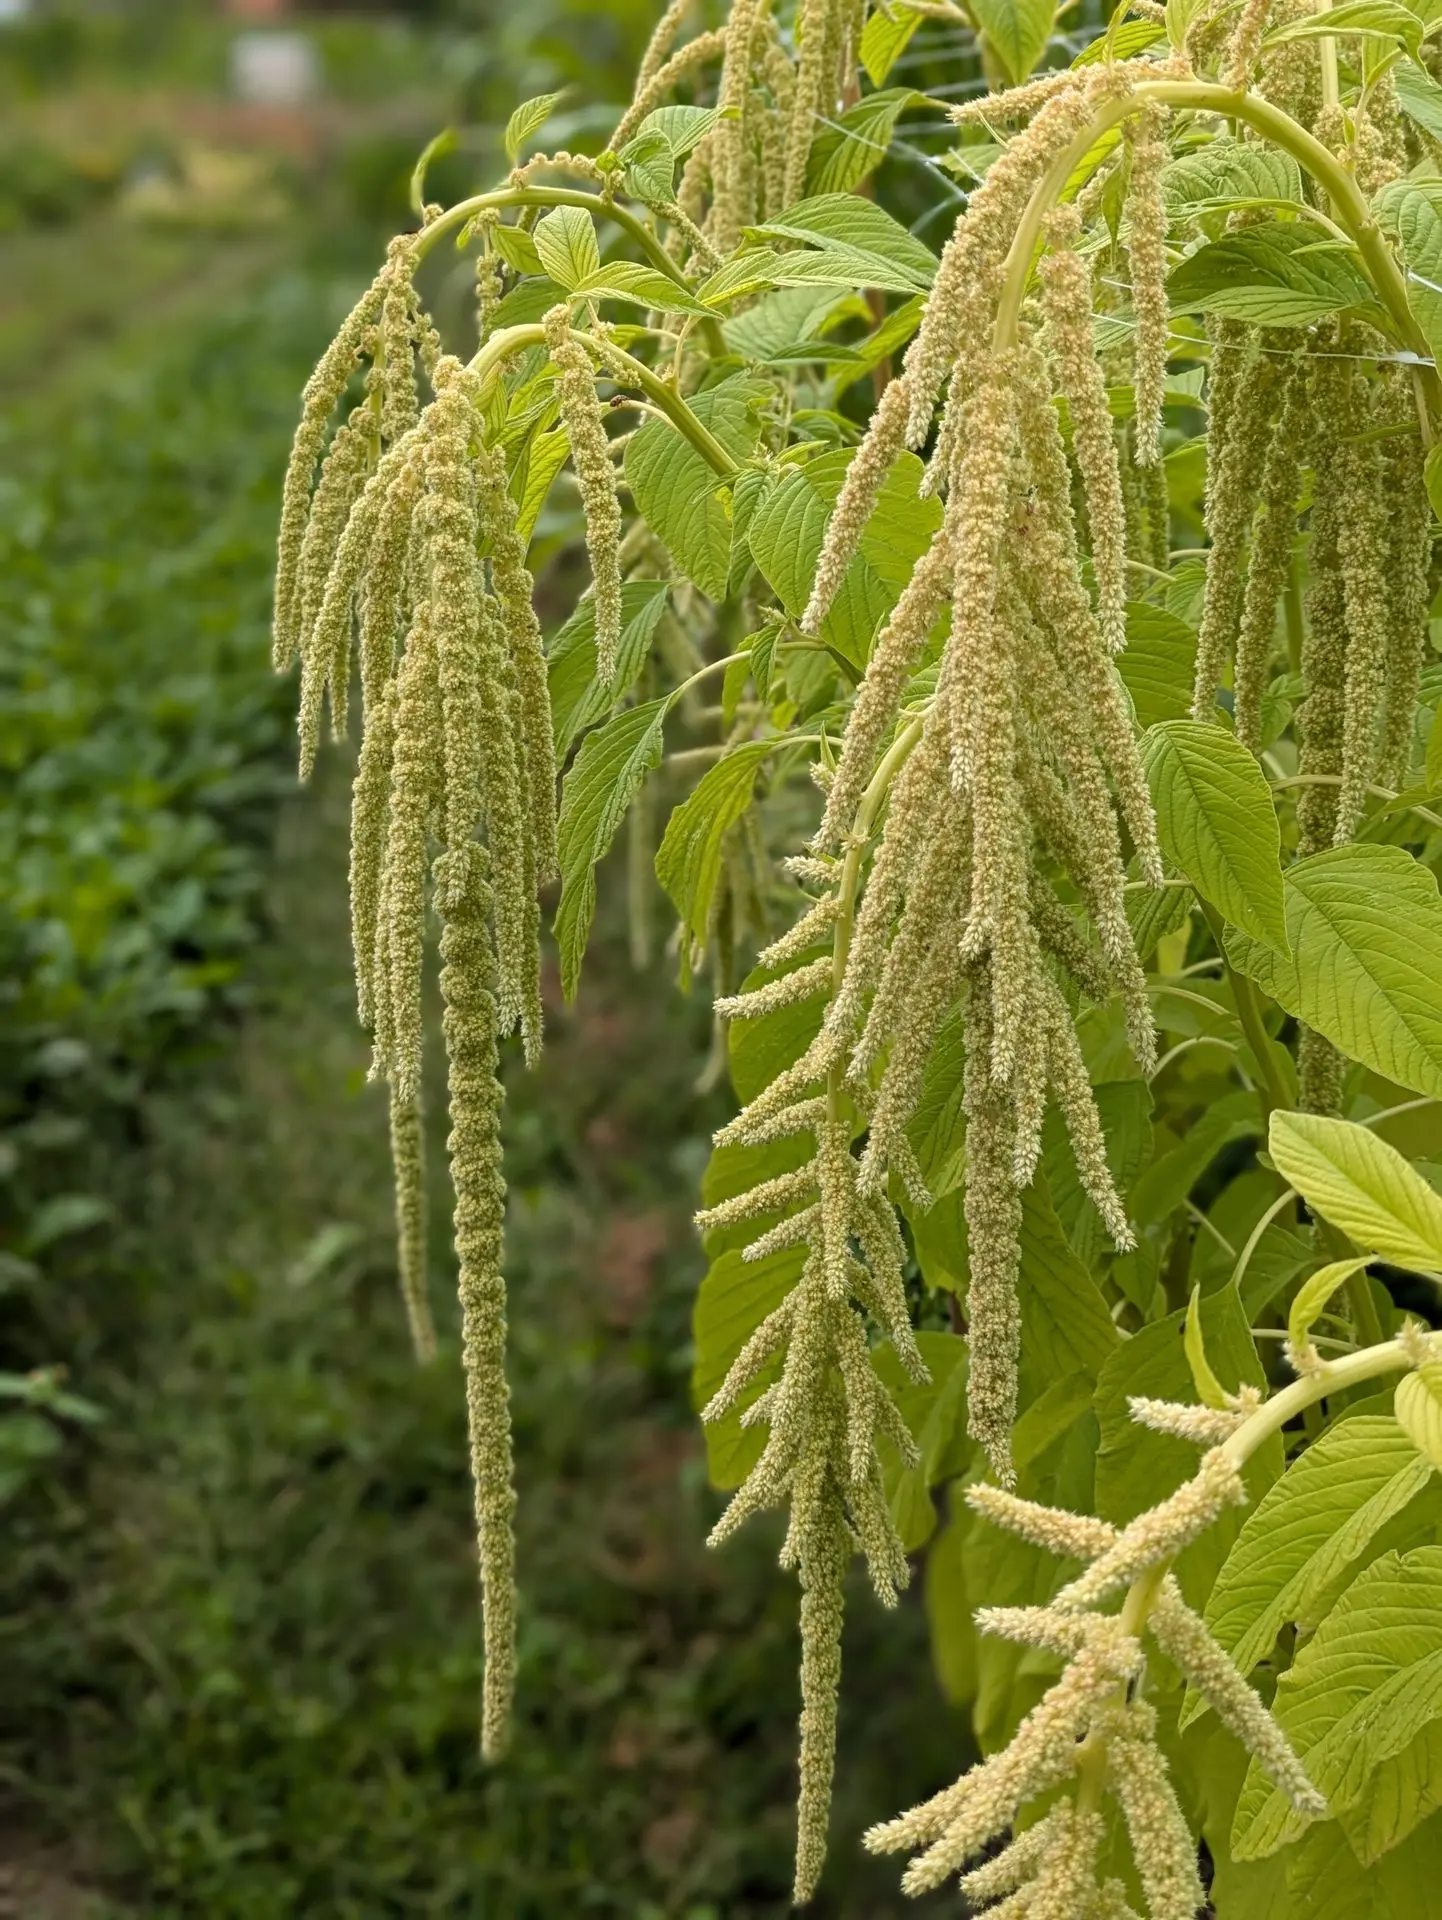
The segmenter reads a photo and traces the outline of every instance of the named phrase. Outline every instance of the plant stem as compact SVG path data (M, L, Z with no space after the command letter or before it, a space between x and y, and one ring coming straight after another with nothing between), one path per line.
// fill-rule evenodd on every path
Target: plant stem
M1201 901L1202 910L1223 962L1242 1028L1262 1078L1257 1090L1264 1127L1269 1123L1271 1112L1276 1109L1289 1110L1292 1104L1273 1057L1257 990L1248 978L1233 967L1226 953L1223 926L1220 917L1208 903Z
M576 331L573 336L598 357L621 366L718 474L729 480L739 470L737 461L694 414L680 394L641 363L619 349L584 332ZM484 386L507 358L530 347L545 344L545 329L538 322L504 329L488 338L468 365Z

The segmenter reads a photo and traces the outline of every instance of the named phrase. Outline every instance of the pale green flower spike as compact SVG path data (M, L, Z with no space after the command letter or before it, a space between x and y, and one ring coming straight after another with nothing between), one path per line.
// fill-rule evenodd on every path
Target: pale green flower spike
M1137 465L1154 470L1162 464L1161 427L1169 342L1169 311L1165 284L1167 268L1166 247L1168 221L1161 191L1161 173L1167 158L1166 134L1167 110L1149 106L1134 122L1126 210L1129 227L1128 249L1135 330L1133 344L1134 452Z
M904 375L888 384L874 413L869 431L849 464L843 486L829 521L810 597L800 622L803 632L816 635L841 585L886 480L904 444L906 423L909 415L909 391Z
M1234 677L1234 720L1238 738L1254 753L1262 752L1262 701L1270 678L1277 607L1287 583L1308 427L1308 383L1304 361L1299 355L1285 371L1282 401L1263 470L1236 650Z
M534 581L526 562L525 546L519 535L516 508L508 488L504 460L499 450L482 443L475 461L480 522L490 548L492 582L499 608L503 642L514 669L526 763L527 813L533 827L538 883L545 884L556 876L556 769L549 689L543 642L533 603Z
M1386 521L1391 509L1382 492L1385 467L1377 444L1348 437L1340 451L1338 552L1347 630L1347 651L1344 684L1341 777L1333 836L1335 845L1351 839L1360 823L1375 770L1390 644L1391 616L1385 574L1390 558ZM1372 412L1363 393L1357 392L1359 419L1372 424Z
M311 509L312 478L324 444L326 427L353 374L366 337L382 308L386 274L384 268L353 308L307 382L302 397L302 410L285 476L277 544L273 652L276 669L284 672L296 659L299 643L299 584L301 553Z
M1140 1701L1110 1711L1099 1731L1106 1742L1109 1787L1122 1808L1135 1861L1152 1920L1193 1920L1205 1901L1197 1870L1196 1848L1156 1739L1156 1715L1148 1703Z
M1064 205L1050 216L1047 229L1048 247L1040 266L1048 350L1071 414L1075 455L1084 487L1098 602L1098 621L1105 647L1115 654L1125 646L1127 530L1118 452L1108 403L1106 382L1094 350L1091 316L1095 299L1090 264L1076 249L1081 233L1081 216L1074 205Z
M621 621L621 585L619 561L621 514L600 403L595 388L594 371L587 352L571 335L569 309L560 303L545 316L547 347L557 371L557 397L563 426L569 442L585 518L586 541L592 567L596 626L597 677L603 685L614 679Z
M390 1142L395 1179L398 1267L401 1288L415 1359L424 1366L435 1358L436 1342L427 1286L427 1252L424 1127L419 1101L401 1101L393 1092L390 1103Z
M364 1028L373 1028L378 929L381 909L381 878L387 840L395 726L396 690L393 683L385 688L376 703L367 707L366 724L352 790L350 861L351 923L359 1021Z
M695 75L698 69L722 56L728 42L725 30L704 32L692 39L648 73L643 69L633 101L614 130L607 144L614 152L631 138L647 115L666 101L678 85Z
M1019 1260L1020 1198L1013 1177L1016 1120L1006 1093L992 1081L989 987L984 971L968 990L964 1098L967 1121L967 1153L964 1207L968 1238L969 1283L966 1304L970 1357L968 1381L969 1433L985 1450L995 1476L1005 1484L1015 1478L1011 1460L1011 1432L1017 1405L1016 1368L1020 1337L1020 1317L1016 1294Z
M981 1609L976 1618L981 1630L1066 1660L1066 1670L1022 1723L1010 1744L922 1806L866 1835L873 1851L920 1850L902 1884L910 1893L933 1889L1015 1823L1024 1804L1074 1779L1076 1800L1066 1796L994 1858L964 1873L961 1886L970 1901L1008 1896L992 1915L1012 1910L1026 1919L1124 1915L1129 1912L1117 1881L1096 1886L1101 1789L1109 1790L1121 1807L1148 1902L1148 1920L1192 1920L1202 1900L1194 1847L1155 1740L1155 1715L1140 1695L1146 1664L1140 1633L1145 1632L1253 1754L1298 1810L1316 1817L1326 1811L1280 1727L1182 1596L1167 1564L1236 1493L1236 1467L1213 1451L1192 1481L1126 1528L1020 1499L1000 1488L974 1484L965 1497L976 1511L1059 1557L1091 1562L1087 1601L1076 1601L1089 1576L1071 1584L1051 1605ZM1123 1561L1140 1571L1123 1618L1094 1610L1118 1584L1111 1576ZM1143 1418L1153 1402L1134 1408Z
M788 130L784 184L784 204L790 205L804 198L808 162L816 128L835 116L839 88L838 67L842 46L844 0L798 0L795 28L798 50L797 74Z
M1383 738L1378 775L1380 783L1400 789L1409 785L1413 732L1421 669L1426 650L1430 596L1431 513L1424 483L1422 441L1409 420L1403 431L1384 442L1385 488L1394 553L1386 572L1392 609Z
M506 1325L502 1251L505 1187L502 1172L494 957L487 928L490 894L482 875L486 855L477 845L450 851L438 861L437 895L450 903L443 916L440 984L445 1005L443 1027L449 1068L451 1177L455 1195L455 1240L484 1623L485 1652L481 1744L485 1758L497 1759L508 1746L516 1664L513 1514L515 1507L509 1401L504 1368Z
M1235 643L1243 603L1244 557L1254 509L1277 419L1282 385L1289 362L1259 350L1246 361L1229 402L1229 411L1219 450L1210 451L1205 513L1209 540L1204 607L1198 642L1192 712L1198 721L1218 720L1216 697Z
M719 255L729 254L739 241L742 227L756 217L756 158L749 138L752 89L752 67L760 23L769 10L770 0L733 0L725 30L725 50L717 97L722 116L711 137L709 159L714 192L706 229L707 239Z

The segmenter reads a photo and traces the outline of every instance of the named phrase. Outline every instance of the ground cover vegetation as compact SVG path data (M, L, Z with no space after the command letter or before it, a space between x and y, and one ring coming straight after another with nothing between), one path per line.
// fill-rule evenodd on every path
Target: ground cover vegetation
M414 214L307 384L280 520L275 661L298 670L302 769L362 705L349 867L359 1013L390 1101L402 1285L419 1363L434 1351L423 1234L426 928L438 926L451 1181L484 1624L483 1753L504 1768L517 1683L516 1487L507 1383L501 1046L542 1056L539 890L559 880L552 929L566 998L581 990L600 861L624 827L639 946L652 869L672 904L682 985L706 978L739 1112L719 1127L698 1195L709 1263L694 1315L694 1386L714 1485L731 1493L714 1544L778 1507L800 1595L801 1709L795 1898L812 1896L826 1861L848 1568L858 1558L886 1607L923 1563L935 1659L952 1699L969 1708L982 1758L864 1836L920 1895L959 1879L967 1903L1009 1917L1301 1913L1351 1919L1435 1905L1441 1349L1433 1332L1442 1207L1430 1175L1442 1086L1438 681L1429 649L1442 216L1429 16L1383 0L1328 9L1132 0L1067 67L1033 74L1053 29L1050 8L974 6L992 89L980 97L889 85L912 40L964 19L954 6L741 0L714 26L677 1L662 14L625 115L587 151L539 151L553 97L516 107L501 184L445 208L415 171ZM526 552L539 510L567 462L582 503L592 584L547 645ZM909 111L949 120L938 252L892 215L877 164ZM458 249L475 263L475 339L444 339L417 289L423 262ZM700 775L662 818L658 778Z

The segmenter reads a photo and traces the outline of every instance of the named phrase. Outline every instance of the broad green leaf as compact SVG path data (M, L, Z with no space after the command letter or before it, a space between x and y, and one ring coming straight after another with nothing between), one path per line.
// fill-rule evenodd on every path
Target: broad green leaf
M1331 1822L1312 1828L1285 1856L1286 1886L1291 1900L1285 1915L1267 1909L1267 1920L1403 1920L1442 1920L1442 1822L1434 1817L1410 1832L1401 1845L1379 1858L1358 1853L1351 1814L1347 1814L1339 1825ZM1429 1777L1424 1764L1415 1778L1421 1813L1432 1810L1438 1775ZM1388 1775L1399 1762L1383 1770Z
M547 274L561 287L572 291L600 269L600 254L594 225L589 213L580 207L561 206L552 209L538 220L533 235L537 251Z
M587 727L602 719L616 700L634 684L644 666L656 630L666 606L668 587L665 581L635 580L623 583L616 680L607 688L596 680L595 599L588 593L553 639L549 647L548 674L554 738L558 757L563 757L573 740Z
M995 51L1013 83L1019 83L1030 75L1045 48L1051 32L1055 12L1054 0L972 0L971 15L977 27Z
M940 523L939 502L918 496L923 466L914 454L904 453L889 471L859 546L821 631L821 637L854 666L864 666L878 625L890 610ZM748 542L758 566L788 612L798 617L808 601L832 506L840 492L853 450L841 449L820 456L787 474L759 507L748 529Z
M1229 1396L1219 1381L1208 1360L1200 1316L1200 1288L1194 1285L1186 1311L1183 1332L1183 1345L1191 1374L1195 1398L1207 1407L1220 1410L1229 1405Z
M924 1600L932 1661L944 1697L956 1707L972 1701L977 1688L976 1631L972 1615L976 1602L968 1587L968 1568L971 1557L969 1543L972 1516L964 1510L941 1529L924 1560ZM875 12L866 31L885 17Z
M692 1403L699 1412L714 1395L751 1333L797 1284L805 1259L804 1247L788 1249L756 1262L745 1262L738 1250L726 1251L711 1264L699 1287L693 1317L694 1359L692 1377ZM742 1428L739 1416L780 1373L779 1355L725 1417L705 1428L710 1484L723 1490L739 1486L759 1457L768 1433L764 1425Z
M852 194L829 194L806 199L789 208L778 220L750 230L762 239L800 240L814 246L843 248L872 259L912 281L905 291L926 292L934 277L938 261L928 248L874 201Z
M880 1437L878 1447L892 1516L907 1552L916 1552L935 1531L937 1514L928 1489L965 1471L969 1448L966 1438L966 1343L957 1334L924 1330L916 1335L918 1348L931 1376L927 1383L918 1385L905 1373L889 1341L873 1350L872 1363L920 1450L921 1458L917 1466L906 1469L890 1438Z
M1434 140L1442 141L1442 87L1422 68L1409 59L1398 62L1393 71L1393 81L1399 106L1410 119Z
M1183 1347L1184 1314L1179 1311L1148 1324L1117 1346L1099 1374L1094 1404L1101 1429L1095 1481L1096 1512L1121 1525L1152 1506L1196 1472L1197 1453L1190 1444L1139 1425L1131 1417L1128 1402L1133 1395L1189 1402L1193 1386ZM1199 1313L1208 1355L1223 1385L1234 1393L1243 1383L1263 1387L1266 1382L1236 1289L1225 1286L1201 1298ZM1240 1515L1229 1511L1181 1556L1177 1573L1194 1605L1203 1600L1241 1525ZM1257 1450L1244 1474L1251 1498L1257 1500L1281 1471L1283 1455L1280 1439L1273 1437Z
M799 1059L819 1031L828 1001L820 994L788 1005L761 1017L732 1020L728 1028L728 1051L731 1080L738 1100L744 1105L754 1098L785 1068ZM754 968L742 983L743 992L810 962L830 950L827 945L806 950L782 968Z
M1397 1387L1394 1402L1397 1420L1412 1442L1421 1458L1433 1469L1442 1469L1442 1362L1430 1361L1405 1375Z
M1150 1088L1140 1078L1102 1082L1092 1088L1105 1138L1108 1164L1119 1193L1125 1196L1150 1156L1152 1145ZM1082 1186L1062 1116L1054 1108L1047 1116L1043 1132L1043 1162L1048 1186L1066 1239L1085 1265L1090 1267L1108 1245L1106 1232L1094 1204Z
M573 286L572 291L576 296L595 301L614 298L630 301L647 308L665 312L704 314L709 311L688 290L654 268L631 261L605 262Z
M1442 347L1442 180L1403 180L1391 182L1375 197L1374 209L1379 226L1395 241L1407 271L1408 300L1435 353Z
M896 60L905 49L923 17L904 4L906 0L895 0L888 13L879 8L872 11L864 27L859 48L862 64L874 87L881 88Z
M1151 728L1143 743L1143 754L1164 853L1228 921L1286 953L1288 944L1284 907L1279 828L1265 775L1250 753L1221 726L1176 719Z
M1178 156L1163 169L1161 184L1164 201L1174 218L1184 218L1221 202L1262 199L1302 201L1301 171L1294 159L1277 148L1257 142L1220 137Z
M520 104L510 115L504 134L504 144L511 166L515 166L522 148L528 139L541 128L564 96L565 89L534 97Z
M853 345L851 358L844 363L828 368L832 381L833 392L838 398L851 384L869 374L885 360L902 349L919 327L924 302L920 296L915 296L892 311L866 339Z
M1288 1318L1288 1337L1292 1347L1300 1353L1308 1347L1313 1326L1339 1289L1355 1274L1368 1266L1368 1256L1329 1263L1311 1275L1300 1287L1290 1307Z
M1121 1342L1121 1335L1093 1278L1066 1241L1043 1176L1038 1176L1022 1196L1021 1253L1019 1292L1022 1321L1022 1350L1050 1381L1080 1369L1095 1378Z
M677 160L685 158L714 127L723 116L722 110L686 104L671 104L655 109L645 117L638 129L638 135L658 135L664 139ZM619 157L626 158L624 149Z
M897 121L908 106L925 98L908 87L870 93L817 131L808 160L807 189L811 195L851 192L879 165L886 153Z
M515 225L499 224L492 230L491 239L495 250L507 264L520 274L537 276L544 275L545 269L532 234L529 230Z
M1442 1805L1442 1718L1429 1722L1400 1753L1375 1771L1355 1803L1341 1814L1338 1820L1356 1862L1369 1871L1368 1880L1396 1883L1416 1849L1408 1843L1416 1828ZM1388 1916L1403 1911L1411 1917L1425 1911L1423 1890L1417 1889L1412 1898L1394 1900L1380 1910ZM1428 1891L1438 1907L1442 1907L1442 1847L1426 1849L1439 1883Z
M624 190L634 198L654 207L666 206L673 202L675 183L675 157L668 141L659 132L641 133L626 143L621 156L625 161Z
M1159 20L1135 19L1118 22L1116 12L1108 32L1088 42L1071 62L1072 68L1082 68L1112 60L1129 60L1165 37L1165 28Z
M707 771L687 799L672 811L654 863L657 877L675 905L684 928L698 943L705 940L721 866L725 836L750 805L758 771L777 743L770 740L742 742Z
M1316 1029L1352 1058L1402 1086L1442 1096L1442 902L1434 875L1403 848L1356 842L1301 860L1288 869L1283 880L1291 958L1229 931L1228 957L1292 1014Z
M731 556L731 517L728 487L710 465L670 424L654 420L645 426L626 444L625 472L639 511L688 575L710 598L720 601L726 596ZM746 375L738 375L690 399L692 411L739 461L749 458L759 432L753 406L771 389Z
M1268 222L1243 228L1204 246L1181 262L1168 279L1168 295L1174 310L1209 312L1263 326L1298 326L1349 307L1366 306L1374 298L1369 283L1348 251L1318 247L1318 230L1307 222Z
M558 852L562 889L553 927L559 949L563 990L568 1001L574 997L596 901L595 866L609 848L616 829L647 773L659 765L662 756L664 720L670 705L670 696L634 706L588 734L563 784L558 831Z
M527 276L519 281L502 299L492 317L492 329L538 322L553 307L565 298L566 290L547 276Z
M1138 723L1144 730L1165 721L1182 720L1189 714L1197 644L1197 633L1177 616L1149 603L1132 602L1126 609L1127 646L1117 659L1117 667L1135 706Z
M791 353L799 345L816 337L818 330L841 305L841 298L832 288L784 288L762 299L746 312L722 322L722 333L729 350L748 360L764 363Z
M1396 1421L1386 1415L1360 1415L1332 1424L1275 1482L1247 1517L1206 1601L1205 1617L1210 1630L1244 1675L1269 1654L1279 1632L1289 1623L1315 1623L1317 1605L1380 1531L1427 1485L1430 1474Z
M963 1110L964 1023L959 1005L952 1008L933 1036L920 1093L907 1133L930 1193L939 1200L960 1179L966 1123Z
M553 481L568 457L569 442L564 430L558 426L532 434L511 478L511 491L517 506L517 532L523 543L529 541Z
M1159 942L1186 924L1195 900L1190 885L1177 883L1159 889L1141 888L1126 894L1126 911L1138 957L1145 964L1149 962ZM1175 882L1177 876L1167 876Z
M1381 38L1398 41L1415 58L1423 36L1423 24L1416 14L1393 0L1343 0L1343 4L1329 9L1325 21L1320 13L1291 20L1270 30L1264 37L1263 46L1269 48L1299 40L1322 37L1331 34Z
M1422 1546L1406 1554L1388 1553L1363 1570L1342 1595L1279 1681L1273 1707L1314 1784L1325 1795L1334 1816L1357 1804L1376 1769L1402 1755L1416 1736L1442 1713L1442 1546ZM1268 1781L1254 1759L1239 1799L1232 1832L1232 1851L1241 1859L1263 1858L1296 1837L1310 1824Z
M1316 1114L1276 1111L1271 1118L1269 1150L1276 1167L1314 1210L1350 1237L1360 1249L1378 1254L1395 1265L1423 1272L1442 1271L1442 1199L1397 1150L1366 1127Z

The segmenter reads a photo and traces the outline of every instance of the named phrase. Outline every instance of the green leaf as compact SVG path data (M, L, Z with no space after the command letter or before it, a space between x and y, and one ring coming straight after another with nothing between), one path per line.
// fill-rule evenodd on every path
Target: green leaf
M854 194L829 194L806 199L785 210L780 219L747 231L762 239L800 240L814 246L842 248L873 261L875 270L886 267L911 283L900 290L919 293L928 290L936 272L937 258L899 222L873 201Z
M1431 1818L1413 1832L1409 1823L1402 1845L1380 1857L1361 1848L1352 1810L1339 1822L1314 1826L1286 1855L1286 1883L1290 1899L1287 1912L1274 1920L1402 1920L1442 1920L1442 1822ZM1439 1774L1429 1770L1425 1757L1412 1778L1414 1823L1435 1806ZM1377 1785L1391 1789L1391 1795L1408 1793L1399 1776L1405 1755L1381 1770ZM1431 1740L1432 1751L1438 1751L1435 1722L1413 1745ZM1364 1812L1365 1795L1355 1810Z
M1208 1361L1200 1316L1200 1288L1194 1285L1185 1314L1183 1344L1192 1378L1195 1396L1204 1406L1219 1410L1228 1407L1229 1398Z
M1356 1577L1279 1680L1273 1707L1314 1784L1325 1795L1334 1816L1357 1804L1376 1769L1402 1755L1417 1734L1442 1714L1442 1610L1436 1603L1442 1587L1442 1545L1384 1555ZM1232 1851L1240 1859L1263 1858L1296 1837L1310 1824L1269 1782L1253 1760L1233 1818Z
M1223 727L1178 719L1152 727L1143 743L1143 755L1164 853L1228 921L1286 953L1288 948L1280 857L1280 833L1266 777L1250 753Z
M935 1531L937 1516L929 1488L964 1471L969 1450L965 1435L967 1359L966 1341L952 1333L921 1331L915 1339L931 1377L928 1383L919 1386L905 1373L889 1341L873 1350L872 1363L920 1450L921 1458L916 1467L906 1468L890 1438L880 1435L878 1445L891 1513L907 1552L916 1552Z
M965 1131L963 1104L964 1026L960 1006L954 1006L934 1034L917 1103L907 1133L930 1193L940 1200L960 1179Z
M738 1249L726 1252L711 1264L699 1288L693 1316L694 1360L692 1378L692 1402L698 1412L713 1397L751 1333L797 1284L806 1258L806 1248L797 1246L756 1262L744 1262ZM764 1425L743 1429L739 1416L779 1375L781 1361L778 1354L724 1418L705 1427L709 1478L713 1486L725 1490L739 1486L759 1457L768 1434Z
M1366 307L1373 299L1372 288L1349 251L1319 247L1317 229L1307 222L1267 222L1238 230L1204 246L1181 262L1168 278L1168 295L1174 310L1209 312L1263 326L1298 326L1349 307Z
M493 229L491 235L492 244L505 263L522 275L544 275L545 270L534 239L530 231L519 226L500 224Z
M878 166L886 154L897 121L908 106L925 98L909 87L875 92L862 98L833 121L825 123L816 134L808 160L807 191L813 195L851 192Z
M1030 75L1046 46L1052 29L1055 9L1054 0L972 0L971 14L978 29L985 36L1013 83L1020 83Z
M569 442L564 430L557 426L530 434L511 478L510 489L517 506L517 532L523 543L529 541L551 485L569 455Z
M675 905L684 928L696 942L705 942L720 869L725 835L750 806L757 773L777 742L763 740L742 742L706 771L689 797L672 811L655 862L656 875Z
M425 182L430 165L434 160L456 149L458 142L458 134L454 128L447 128L435 136L422 151L412 172L409 185L409 199L412 212L419 218L423 216L425 201Z
M1277 148L1258 142L1219 137L1176 158L1163 169L1161 184L1164 202L1174 218L1185 218L1227 202L1264 199L1302 201L1301 171L1295 159Z
M1109 61L1129 60L1166 36L1162 22L1149 19L1135 19L1118 22L1117 12L1113 12L1113 21L1107 32L1088 42L1071 62L1072 67L1079 69Z
M1393 81L1399 106L1411 120L1434 140L1442 141L1442 89L1424 69L1410 60L1405 59L1398 62L1393 71Z
M976 1631L972 1618L975 1602L969 1590L971 1515L963 1511L960 1517L951 1519L936 1537L925 1558L924 1597L932 1661L943 1695L953 1706L971 1702L977 1690ZM868 23L867 32L885 17L875 12Z
M782 289L762 299L748 311L722 322L722 333L728 349L745 359L763 364L790 354L800 345L815 338L820 327L835 311L846 311L835 289L799 287Z
M1117 659L1117 667L1135 706L1138 723L1144 730L1165 721L1182 720L1189 714L1197 644L1196 632L1177 616L1147 603L1133 602L1126 609L1127 646Z
M1423 36L1423 24L1416 14L1393 0L1343 0L1343 4L1329 9L1325 22L1320 14L1304 16L1273 28L1264 36L1263 47L1267 49L1299 40L1337 35L1383 38L1398 41L1415 59Z
M1095 1378L1121 1343L1121 1336L1095 1281L1066 1241L1043 1176L1037 1177L1022 1195L1020 1294L1023 1353L1035 1361L1045 1379L1054 1381L1078 1369Z
M1269 1654L1279 1632L1289 1623L1314 1623L1319 1603L1376 1536L1428 1484L1429 1473L1395 1420L1385 1415L1358 1415L1331 1425L1296 1460L1247 1515L1206 1602L1205 1617L1210 1630L1244 1675Z
M914 296L892 311L872 333L852 347L852 357L842 364L829 368L834 396L838 398L851 384L864 377L906 345L919 326L924 304L922 296Z
M1185 1201L1219 1153L1239 1140L1254 1137L1260 1130L1255 1099L1242 1093L1215 1101L1196 1123L1186 1128L1180 1144L1155 1159L1136 1180L1130 1199L1131 1215L1138 1229L1160 1224Z
M573 290L598 272L601 263L595 228L591 216L585 209L560 205L538 219L533 235L538 254L549 277L564 289Z
M1300 860L1285 872L1284 888L1291 959L1229 930L1228 957L1289 1012L1323 1034L1351 1058L1403 1086L1442 1096L1442 902L1434 875L1403 848L1356 842Z
M639 511L692 581L713 600L725 599L729 575L732 536L729 489L698 451L667 422L649 422L626 444L625 472ZM739 461L749 458L759 431L753 407L771 388L746 375L738 375L694 397L689 403L694 413Z
M562 985L566 1000L573 1000L596 901L595 866L609 849L614 833L647 773L659 765L662 756L664 721L672 699L668 696L631 707L588 735L564 781L558 828L558 851L562 890L553 927L560 952Z
M1159 889L1144 888L1127 893L1125 904L1138 958L1145 964L1149 961L1159 942L1187 923L1193 903L1192 889L1186 884L1172 884Z
M1309 1207L1349 1236L1359 1248L1379 1255L1397 1266L1423 1272L1442 1271L1442 1199L1396 1149L1363 1126L1319 1115L1277 1111L1271 1117L1269 1150L1276 1167L1304 1198Z
M1106 1145L1107 1161L1119 1194L1125 1195L1150 1156L1152 1147L1151 1096L1147 1083L1139 1079L1104 1081L1093 1088ZM1108 1244L1106 1232L1093 1202L1082 1186L1062 1116L1053 1108L1046 1117L1043 1134L1043 1164L1052 1198L1067 1241L1085 1265L1092 1266Z
M859 546L821 631L822 639L856 667L865 666L878 625L889 611L940 524L939 502L918 496L923 466L914 454L904 453L889 471ZM807 605L832 506L840 492L853 450L839 448L789 472L758 507L748 530L748 543L759 568L787 611L797 618Z
M1355 1274L1367 1267L1369 1256L1330 1263L1311 1275L1301 1286L1293 1300L1288 1317L1288 1337L1293 1349L1300 1353L1309 1346L1312 1327L1324 1311L1337 1291Z
M623 299L656 311L705 315L709 311L688 290L657 270L639 263L618 261L602 263L595 271L576 283L571 290L576 296L595 301L606 299Z
M645 664L654 635L665 609L669 589L666 581L632 580L622 584L620 640L617 649L617 676L609 688L596 679L595 602L589 592L554 637L549 648L548 676L556 754L561 759L580 732L605 716L617 699L634 684Z
M1442 345L1442 180L1400 180L1389 183L1377 194L1373 207L1379 225L1395 242L1407 271L1408 301L1436 354Z
M1432 1468L1442 1470L1442 1363L1429 1361L1404 1376L1396 1390L1394 1405L1397 1420L1412 1442L1421 1458Z
M566 89L537 96L518 105L508 119L503 138L506 152L512 167L516 165L522 147L545 123L564 96Z
M903 0L895 0L890 9L890 18L880 7L872 11L864 26L859 49L863 66L874 87L882 87L892 67L911 39L923 17L906 6Z

